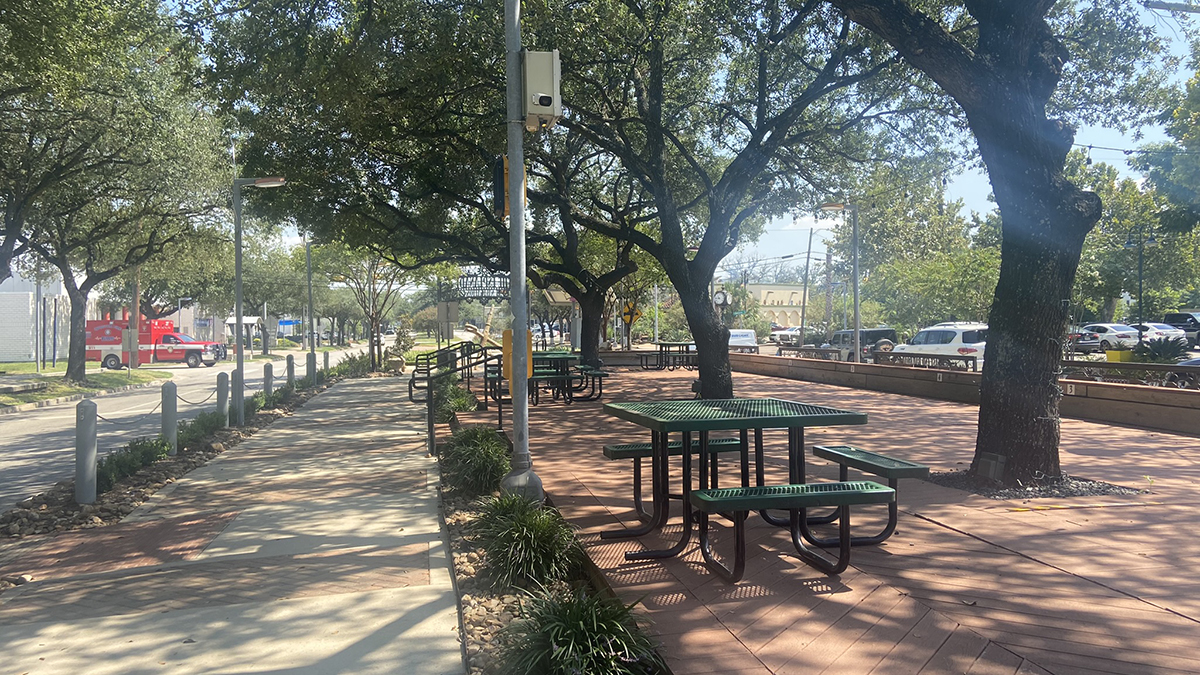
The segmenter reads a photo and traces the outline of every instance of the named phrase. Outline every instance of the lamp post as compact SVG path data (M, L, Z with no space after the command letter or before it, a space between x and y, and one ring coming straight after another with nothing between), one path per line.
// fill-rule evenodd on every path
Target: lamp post
M244 386L245 381L244 366L242 263L241 189L246 186L265 188L279 187L285 184L284 177L262 177L260 178L234 178L232 186L233 193L235 262L235 316L237 336L237 370L241 375L241 385L234 388L231 404L233 405L238 426L243 426L245 421L244 404Z
M819 210L826 211L850 211L852 220L852 282L853 290L854 354L854 362L861 362L861 331L860 308L859 275L859 244L858 221L858 206L850 203L828 202L821 205Z
M176 332L182 332L182 303L186 301L189 302L194 299L190 297L182 297L178 299L177 308L177 322L178 324L176 328Z
M1144 296L1143 292L1144 274L1144 248L1156 248L1158 244L1152 231L1148 237L1143 237L1144 231L1143 225L1139 225L1136 230L1137 236L1136 242L1134 238L1134 232L1130 232L1124 245L1127 250L1137 249L1138 261L1138 343L1143 342L1144 312Z

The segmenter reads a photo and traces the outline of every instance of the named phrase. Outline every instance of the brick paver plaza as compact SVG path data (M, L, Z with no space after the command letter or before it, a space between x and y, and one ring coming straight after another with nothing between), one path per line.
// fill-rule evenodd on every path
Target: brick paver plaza
M618 369L608 378L602 402L544 402L530 410L531 448L549 497L579 529L589 553L622 599L641 602L674 673L1054 673L1196 673L1195 649L1200 643L1200 545L1194 536L1200 493L1200 442L1195 438L1072 420L1063 421L1062 466L1077 476L1151 490L1142 495L1000 502L918 481L901 482L899 531L882 546L855 548L850 569L832 578L805 565L792 553L786 534L751 516L746 576L731 586L706 570L695 544L676 560L628 563L624 551L659 546L679 529L635 540L600 541L598 531L636 522L631 504L631 462L607 462L599 450L604 443L647 440L643 429L603 414L603 402L687 398L694 373ZM408 404L404 379L346 381L153 497L118 526L0 543L0 573L32 572L37 581L0 594L0 673L236 672L241 673L461 673L444 539L437 517L436 467L424 453L423 406ZM977 410L972 406L735 373L738 396L772 396L869 413L868 426L808 429L807 445L848 443L947 470L964 468L972 458ZM785 480L784 432L767 432L770 482ZM882 507L859 507L853 522L865 531L881 522ZM835 467L809 456L810 476L833 479ZM717 553L729 552L729 531L718 517ZM495 410L471 416L471 422L494 423Z
M604 443L649 439L642 428L604 415L599 404L543 405L531 409L531 445L537 469L554 501L581 530L590 554L626 601L641 599L676 673L1126 673L1135 674L1200 672L1193 649L1200 644L1200 544L1195 535L1200 494L1200 441L1191 437L1064 419L1061 463L1074 476L1152 490L1145 495L999 502L920 481L902 480L899 491L901 518L897 534L882 546L854 548L851 568L838 577L825 576L798 560L785 533L751 516L746 577L732 587L706 570L696 545L677 560L627 563L624 550L664 547L665 539L601 541L597 533L620 522L635 524L630 491L631 462L607 462L599 451ZM806 445L848 443L929 465L933 471L963 469L973 456L977 410L974 406L737 373L733 375L738 396L771 396L869 413L868 426L807 429ZM694 373L621 370L606 383L605 401L689 398ZM774 452L773 481L786 482L786 435L767 433L767 452ZM867 532L882 520L883 507L858 507L853 522ZM836 479L836 467L808 456L819 477ZM717 553L729 551L731 536L716 540Z

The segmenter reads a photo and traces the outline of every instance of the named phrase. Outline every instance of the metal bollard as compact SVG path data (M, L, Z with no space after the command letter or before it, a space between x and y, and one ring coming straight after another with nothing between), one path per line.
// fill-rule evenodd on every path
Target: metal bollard
M90 504L95 502L97 493L96 479L97 449L97 405L92 401L86 399L77 404L76 411L75 499L78 504Z
M229 427L229 395L230 381L229 374L221 371L217 376L217 413L222 417L222 428Z
M162 387L161 422L161 434L169 445L168 455L172 456L176 455L178 450L177 431L177 387L175 383L167 381Z
M232 373L231 380L232 391L231 404L234 408L231 423L235 423L238 426L243 426L245 422L244 393L242 374L240 370L235 369Z
M294 355L288 354L286 358L286 374L288 386L295 386L295 364Z
M265 363L263 372L264 386L263 384L264 397L269 399L273 393L273 365L270 363Z
M310 382L310 385L316 385L316 361L315 354L311 352L306 354L306 375Z

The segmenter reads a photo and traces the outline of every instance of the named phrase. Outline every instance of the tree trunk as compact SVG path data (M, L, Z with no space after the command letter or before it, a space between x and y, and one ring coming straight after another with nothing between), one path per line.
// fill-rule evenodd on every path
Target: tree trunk
M1113 321L1118 303L1118 298L1106 298L1102 310L1101 323L1112 323Z
M598 368L603 365L599 357L599 341L604 319L604 293L597 293L578 298L581 318L580 355L582 364Z
M70 316L67 366L64 377L65 381L81 383L86 382L86 325L87 293L81 290L72 282L63 282L68 295L70 304Z
M731 370L728 353L729 331L719 320L707 292L707 285L696 288L686 288L675 282L696 347L701 385L701 397L708 399L733 398L733 390Z
M998 125L992 136L976 131L1001 212L1003 227L1001 271L989 318L989 335L981 388L977 445L970 471L977 472L982 452L1006 457L1003 481L1010 485L1059 480L1061 473L1058 448L1060 438L1059 409L1061 390L1057 380L1072 288L1085 236L1099 218L1099 199L1074 187L1064 179L1053 154L1029 148L1023 151L1021 142L1003 133Z

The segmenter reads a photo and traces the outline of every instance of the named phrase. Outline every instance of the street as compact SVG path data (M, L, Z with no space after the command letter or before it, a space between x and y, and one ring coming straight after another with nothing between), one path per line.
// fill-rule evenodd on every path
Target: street
M75 411L78 400L54 406L0 416L0 511L6 510L20 500L48 489L56 482L74 477ZM161 400L161 384L95 397L98 409L97 440L99 457L135 438L156 435L161 431L161 415L156 408ZM191 419L201 412L216 410L215 393L217 373L234 371L235 361L231 359L210 367L190 368L182 364L151 364L148 368L172 372L177 389L179 419ZM264 361L246 362L246 397L261 390ZM286 383L286 361L273 361L274 379L277 387ZM304 377L304 353L292 352L296 359L296 378ZM335 365L344 355L358 353L352 349L330 353L330 365ZM318 369L323 365L323 354L317 353Z

